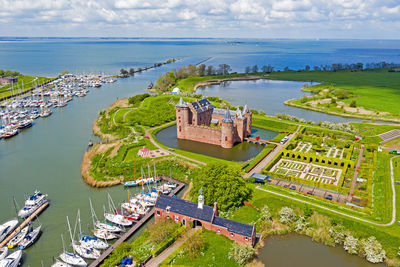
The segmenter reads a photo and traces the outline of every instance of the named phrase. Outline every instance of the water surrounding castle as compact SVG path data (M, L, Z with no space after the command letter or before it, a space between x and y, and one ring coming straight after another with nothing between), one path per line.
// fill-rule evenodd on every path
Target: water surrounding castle
M187 103L183 101L182 96L179 102L176 106L177 136L180 139L184 139L217 145L219 145L224 148L231 148L237 143L241 143L247 137L251 135L252 114L249 110L246 104L242 112L239 108L234 112L230 111L228 107L226 110L217 108L206 99Z

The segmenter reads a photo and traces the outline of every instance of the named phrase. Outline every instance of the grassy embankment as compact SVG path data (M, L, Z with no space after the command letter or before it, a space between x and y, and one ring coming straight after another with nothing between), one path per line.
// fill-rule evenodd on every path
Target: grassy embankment
M19 76L18 79L18 83L16 83L12 85L8 85L0 86L0 101L4 98L8 97L12 95L12 87L14 91L14 94L17 94L21 92L25 92L32 89L37 81L38 85L42 84L54 78L39 77L31 76ZM15 88L19 88L18 90Z
M287 104L307 109L311 109L327 113L336 114L344 116L356 117L368 119L386 120L400 122L400 110L398 104L400 100L400 73L392 72L385 70L372 70L356 71L344 70L342 71L296 71L274 72L269 75L269 79L283 80L306 81L320 82L322 84L304 88L302 90L318 94L312 97L305 98L288 101ZM351 102L355 101L355 107L350 107ZM335 99L333 104L331 99Z

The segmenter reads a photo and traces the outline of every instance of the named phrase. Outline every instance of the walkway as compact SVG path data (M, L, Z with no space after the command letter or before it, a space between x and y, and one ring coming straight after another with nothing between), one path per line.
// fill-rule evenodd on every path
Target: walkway
M293 200L300 202L317 207L321 209L325 210L351 218L360 221L368 223L373 225L380 226L390 226L394 224L396 219L396 199L395 182L393 166L393 159L400 157L400 156L397 156L390 159L391 176L392 196L392 219L389 223L383 224L377 223L351 215L341 212L316 204L303 200L272 191L265 189L261 188L257 185L256 189L264 191L275 195Z
M160 254L154 258L152 258L149 262L144 265L147 267L156 267L178 248L187 240L200 229L201 229L201 227L197 227L191 229L182 236Z
M166 153L171 154L184 159L197 163L202 165L206 165L207 164L198 160L193 159L189 157L185 156L179 154L166 149L162 147L155 141L150 133L150 131L166 126L175 124L175 122L172 122L159 126L150 129L146 129L145 132L145 136L148 137L151 142L158 148L162 151Z
M361 163L361 162L363 159L364 145L362 145L360 150L359 154L355 168L355 169L351 186L349 193L349 200L350 202L353 196L354 192L354 191L357 181L357 179Z
M242 177L247 178L248 178L255 173L261 173L263 168L275 157L285 145L280 143L276 143L276 147L261 161L252 169L246 174ZM296 135L299 130L301 126L299 126L295 132L291 134L290 133L289 139L286 143L290 142L293 137L296 136Z

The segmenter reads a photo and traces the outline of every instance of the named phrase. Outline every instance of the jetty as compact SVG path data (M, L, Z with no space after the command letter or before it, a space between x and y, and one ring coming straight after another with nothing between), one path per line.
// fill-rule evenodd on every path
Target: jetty
M124 234L113 244L106 250L101 254L99 258L93 261L89 266L90 267L94 267L98 266L109 256L116 246L123 242L131 236L139 229L148 221L150 220L153 215L154 217L154 206L150 211L131 228ZM185 184L177 180L170 178L162 177L162 179L169 181L171 181L177 184L177 187L169 193L169 197L175 195L179 192L184 188Z
M7 245L8 242L17 234L29 223L35 218L45 209L50 205L50 202L46 202L22 222L17 228L0 243L0 248Z

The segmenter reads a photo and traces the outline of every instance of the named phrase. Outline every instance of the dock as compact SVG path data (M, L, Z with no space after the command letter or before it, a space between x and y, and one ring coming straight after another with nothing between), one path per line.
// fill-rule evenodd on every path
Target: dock
M17 228L0 243L0 248L7 245L7 243L29 223L34 219L45 209L50 205L50 202L46 202L22 222Z
M101 254L99 258L93 261L89 266L90 267L95 267L100 265L112 252L116 246L123 242L131 236L147 222L153 215L154 217L154 208L152 208L149 212L124 234L113 244L106 250ZM174 179L168 178L164 180L172 181L171 180L178 185L174 190L170 192L169 196L171 196L175 195L179 192L184 188L185 184L181 182Z

